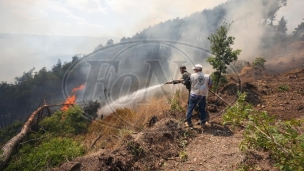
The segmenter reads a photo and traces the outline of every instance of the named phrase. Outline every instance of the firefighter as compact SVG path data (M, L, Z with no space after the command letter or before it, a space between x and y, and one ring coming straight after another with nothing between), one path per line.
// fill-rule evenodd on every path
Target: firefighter
M194 68L195 73L190 75L191 89L186 117L186 126L192 127L193 125L191 119L193 110L196 106L197 105L199 106L200 120L200 124L204 130L205 127L206 129L206 120L207 122L206 113L206 99L208 95L208 92L209 88L212 88L212 81L209 75L202 72L202 65L198 64L196 64Z
M182 74L182 78L178 80L173 80L169 82L165 83L168 84L177 84L181 83L185 85L185 86L188 91L188 104L189 102L190 93L191 89L190 76L191 74L188 72L187 71L186 66L180 66L180 73Z

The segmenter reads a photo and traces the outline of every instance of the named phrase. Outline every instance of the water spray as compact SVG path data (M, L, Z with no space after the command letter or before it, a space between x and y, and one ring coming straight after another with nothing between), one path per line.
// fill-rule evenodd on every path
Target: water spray
M158 85L153 86L146 88L144 88L134 92L131 94L126 95L117 99L105 106L100 109L99 108L98 114L109 114L115 111L116 109L125 107L130 106L130 104L135 102L139 100L144 97L145 93L146 93L149 91L156 89L160 87L165 84L160 84Z

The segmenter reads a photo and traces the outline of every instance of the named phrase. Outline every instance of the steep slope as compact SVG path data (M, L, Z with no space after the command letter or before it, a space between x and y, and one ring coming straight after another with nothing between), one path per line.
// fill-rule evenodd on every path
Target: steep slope
M184 114L180 113L164 112L161 120L151 127L139 133L130 134L123 139L118 147L113 149L103 149L93 154L78 158L70 162L64 164L53 170L155 170L235 170L240 164L245 163L257 164L263 170L277 170L270 159L268 153L260 152L250 152L246 154L242 153L239 149L239 145L242 139L242 128L232 129L221 124L221 116L226 105L218 100L215 96L210 95L207 108L210 114L210 126L203 131L197 124L193 129L184 127L183 120ZM247 75L255 74L255 69L248 67L244 71L240 76L242 90L248 93L247 101L254 104L256 109L263 110L282 119L288 119L302 117L304 116L303 102L304 102L303 84L304 78L304 68L291 71L285 73L270 75L263 68L260 76L253 79ZM229 79L228 85L221 90L222 98L231 102L236 98L237 85L231 86L236 83L233 79ZM199 115L195 114L193 119L197 122Z

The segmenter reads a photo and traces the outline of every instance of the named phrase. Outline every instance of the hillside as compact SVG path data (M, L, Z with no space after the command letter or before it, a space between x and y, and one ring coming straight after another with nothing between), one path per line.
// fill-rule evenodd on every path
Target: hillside
M1 72L0 78L9 82L1 82L0 87L0 94L3 98L0 101L0 128L6 127L17 121L23 122L28 116L40 103L43 98L54 103L58 103L64 101L62 90L62 86L63 78L69 67L84 58L80 54L87 54L91 52L95 49L101 49L109 45L118 44L117 42L123 43L127 45L129 41L158 39L156 40L169 40L173 42L180 42L206 49L204 53L186 49L185 52L193 62L204 64L206 59L210 54L205 53L209 51L209 42L206 38L212 33L225 21L229 23L233 22L230 35L236 38L234 47L242 50L240 58L246 61L251 61L256 57L261 56L269 60L273 57L275 63L278 56L289 51L283 48L284 42L290 42L297 41L302 32L303 26L302 22L296 30L295 35L287 35L286 30L286 22L282 24L276 22L271 23L275 16L278 10L286 5L286 0L273 0L261 3L261 1L239 0L232 0L219 5L211 9L205 9L201 11L182 18L174 18L151 26L142 30L130 37L122 37L119 42L117 39L107 44L104 42L111 37L102 38L63 36L52 36L12 34L1 34L0 39L2 62L0 66L6 72ZM172 57L180 57L180 52L175 48L184 49L184 47L169 47L161 49L156 47L149 46L148 48L136 48L132 51L125 52L124 56L128 57L128 61L121 61L127 64L136 64L136 67L132 66L127 66L131 68L138 68L136 75L145 74L146 69L145 64L141 65L134 63L147 57L154 59L160 59L166 72L170 73L172 65ZM77 72L70 82L75 87L83 83L86 78L85 68L79 67ZM256 20L264 22L258 25L256 24ZM15 103L19 105L19 109L14 107ZM101 59L105 57L96 55ZM207 63L206 67L211 68ZM277 49L272 48L277 45ZM270 53L268 49L273 49ZM188 61L188 65L193 65ZM281 27L281 31L277 30ZM250 8L253 6L257 8ZM250 46L247 45L249 41ZM118 54L111 54L110 56ZM167 75L172 78L173 76Z
M54 146L38 151L32 151L28 143L37 146L37 150L47 145L50 140L68 143L72 140L73 149L81 148L77 158L68 157L69 162L61 163L59 167L55 168L39 163L39 167L45 170L172 170L180 169L185 170L234 170L240 167L249 167L261 170L279 170L274 161L270 152L266 150L258 150L254 149L244 152L240 150L240 143L246 139L246 126L235 126L231 124L223 125L223 115L229 110L226 103L212 94L209 95L207 109L210 115L210 123L208 128L203 130L196 124L193 129L184 127L184 118L186 107L186 91L176 91L173 96L169 94L151 99L150 103L142 106L134 111L126 108L117 110L111 116L88 123L81 115L81 108L71 109L71 116L62 111L58 111L38 125L43 129L35 133L31 134L21 147L20 152L14 155L7 170L15 170L20 167L26 167L23 163L29 157L36 162L35 154L45 153ZM264 67L245 66L240 73L227 75L228 81L219 91L220 96L231 105L236 104L237 91L247 92L246 103L253 104L252 109L260 112L265 111L276 118L274 123L290 119L303 119L304 111L303 105L304 99L303 87L304 75L304 68L297 65L289 67L290 71L282 70L274 70L269 65L275 65L275 63L269 63ZM194 123L198 122L198 115L194 114ZM300 122L299 132L303 132L303 126ZM41 155L41 160L47 159L48 156ZM290 62L295 62L286 60L285 64L290 66ZM235 116L230 119L237 119L242 116ZM27 167L31 168L33 163L28 163ZM298 62L304 57L299 55ZM63 150L70 150L63 147Z
M0 170L10 171L21 170L68 170L72 171L111 170L240 170L303 170L304 156L304 43L303 39L304 21L299 25L291 35L287 34L287 21L282 17L280 21L276 16L279 9L286 5L287 0L252 1L248 0L230 0L212 9L206 9L183 18L170 19L142 30L130 37L123 37L118 44L111 39L104 45L105 39L86 37L45 36L29 35L12 35L0 34L0 44L4 47L1 53L5 55L2 66L10 72L2 72L3 77L26 70L21 76L15 78L15 83L0 82ZM223 22L226 23L230 41L219 41L219 51L224 52L221 48L229 44L228 52L239 48L241 53L236 61L224 62L222 68L229 63L228 70L217 94L209 92L206 109L210 115L208 127L203 129L198 125L199 116L196 110L193 116L194 128L184 126L188 94L183 85L165 85L166 81L180 78L179 66L184 65L190 70L195 63L203 64L203 72L210 74L215 72L206 58L216 54L209 37ZM20 65L8 65L10 55L21 54L20 60L13 60ZM90 53L86 55L74 55L71 62L66 62L66 56L75 52ZM41 69L36 70L25 67L36 63ZM49 69L45 66L56 58L57 63ZM267 61L259 65L254 62L258 59ZM216 57L231 57L226 52Z
M182 121L184 113L165 111L162 114L154 113L149 114L150 116L155 115L161 119L154 125L150 128L145 129L140 132L134 132L120 140L118 139L120 146L108 149L101 149L91 154L77 158L70 162L65 163L55 170L142 170L174 170L178 169L183 170L235 170L242 164L248 164L253 165L260 170L280 170L274 166L269 152L253 151L246 153L240 152L239 145L243 138L243 134L244 128L238 128L222 125L222 112L225 107L225 103L216 100L216 97L210 95L208 102L208 109L211 118L209 127L202 132L200 126L195 126L194 129L185 128ZM265 110L270 114L276 116L277 119L281 119L304 118L304 95L303 91L304 79L304 67L294 70L277 74L267 74L267 67L263 74L260 73L252 80L258 70L248 67L247 66L239 76L242 82L242 90L248 93L247 102L254 104L254 108L258 110ZM220 91L223 93L222 98L232 103L235 99L236 87L236 82L230 78L229 83ZM281 86L290 88L282 90ZM195 120L198 121L197 115L194 115Z

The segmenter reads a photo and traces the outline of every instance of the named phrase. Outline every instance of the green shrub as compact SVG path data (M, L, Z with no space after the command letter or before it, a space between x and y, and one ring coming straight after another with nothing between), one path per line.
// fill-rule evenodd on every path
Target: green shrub
M171 101L171 106L170 104L171 110L173 110L182 111L183 109L181 105L179 99L180 101L180 91L178 90L174 93L173 98Z
M41 127L47 131L58 136L61 135L77 134L85 132L87 129L89 121L84 118L82 109L78 106L75 106L70 108L66 111L59 111L55 112L52 116L44 119L40 124Z
M246 93L242 93L238 92L238 98L236 102L233 106L229 108L223 116L223 124L225 124L238 125L238 126L242 125L245 120L249 118L248 117L251 111L252 111L252 107L250 104L246 104L245 100L247 95Z
M303 131L304 127L303 122L304 120L298 120L284 121L278 120L268 115L266 111L261 112L255 111L254 114L250 115L246 128L244 132L244 139L241 144L241 150L254 149L258 150L260 149L269 151L272 159L275 161L277 167L284 171L303 170L304 168L304 136Z
M278 89L279 89L280 92L289 91L290 89L291 88L287 85L280 85Z
M52 116L44 119L40 124L41 127L38 132L27 135L25 139L19 144L19 149L15 151L8 164L6 170L45 170L53 167L67 160L70 160L78 156L83 155L85 151L83 146L80 143L73 140L77 134L81 133L87 130L88 125L88 121L82 116L83 112L79 106L75 106L65 111L59 111L55 112Z
M229 123L233 125L240 125L245 126L244 134L243 135L244 139L240 145L240 149L244 151L253 150L258 150L269 151L271 159L275 162L276 166L285 171L302 170L304 169L304 133L304 125L303 123L304 119L300 120L281 121L273 117L268 115L266 111L261 111L253 110L251 106L245 103L244 100L246 98L246 94L238 93L239 97L235 105L226 111L228 112L223 116L224 123ZM242 165L240 170L250 170L251 166Z
M252 63L253 67L264 67L264 65L266 61L266 59L261 57L259 57L255 59Z
M19 152L9 164L5 171L21 170L27 171L40 170L45 170L54 167L67 160L70 160L74 158L84 154L85 151L83 146L69 138L54 138L49 141L44 142L37 146L33 148L29 143L24 144L19 151Z

